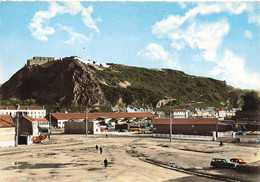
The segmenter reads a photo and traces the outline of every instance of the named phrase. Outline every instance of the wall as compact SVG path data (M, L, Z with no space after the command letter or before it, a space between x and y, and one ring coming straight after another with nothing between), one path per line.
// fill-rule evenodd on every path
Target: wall
M203 135L212 136L213 131L217 131L217 125L211 124L193 124L195 125L189 124L173 124L172 128L173 130L173 134L193 135ZM156 128L155 133L168 134L170 133L170 126L166 124L153 124L154 128Z
M8 147L15 146L15 127L7 127L3 128L0 128L0 147Z
M18 122L18 133L19 137L21 135L33 135L33 129L32 122L23 117L21 117ZM16 121L16 118L13 120Z
M86 134L86 126L85 122L65 122L65 126L64 133L69 134ZM100 128L96 125L96 123L88 121L88 134L101 134Z
M64 133L69 134L86 134L86 126L85 122L67 122L69 121L65 122L65 126ZM88 126L90 127L90 123Z
M39 136L39 132L38 123L39 122L36 121L32 122L32 126L33 136L36 137L34 136Z
M55 58L53 57L35 57L32 59L28 59L27 62L27 66L32 65L39 65L44 64L51 61L55 61Z

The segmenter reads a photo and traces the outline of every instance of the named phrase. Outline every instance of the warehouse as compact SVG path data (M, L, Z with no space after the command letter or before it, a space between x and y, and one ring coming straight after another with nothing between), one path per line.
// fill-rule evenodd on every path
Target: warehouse
M218 119L216 118L175 118L173 119L172 120L172 133L174 134L193 135L203 135L212 136L213 131L218 131ZM169 134L170 132L170 119L168 118L166 119L154 119L153 118L152 123L155 129L156 127L155 133L162 134Z

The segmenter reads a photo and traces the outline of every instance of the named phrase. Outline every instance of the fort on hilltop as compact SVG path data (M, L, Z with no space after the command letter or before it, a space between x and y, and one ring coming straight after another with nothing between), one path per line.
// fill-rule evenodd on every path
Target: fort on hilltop
M56 59L53 57L33 57L33 59L28 59L27 62L27 66L34 65L39 65L44 64L51 61L55 61Z

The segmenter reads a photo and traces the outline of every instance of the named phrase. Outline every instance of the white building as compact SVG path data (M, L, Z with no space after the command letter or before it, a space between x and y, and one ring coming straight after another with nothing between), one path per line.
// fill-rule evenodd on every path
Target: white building
M221 108L217 108L216 117L217 118L222 118L226 117L226 111L222 110Z
M19 105L15 106L0 106L0 114L7 114L11 116L13 118L15 117L17 112L21 112L33 118L44 118L46 115L46 108L45 110L44 106L22 106Z
M179 109L175 109L171 110L172 112L173 118L188 118L188 114L187 110Z
M15 146L15 125L10 115L0 115L0 148L3 147L8 147Z

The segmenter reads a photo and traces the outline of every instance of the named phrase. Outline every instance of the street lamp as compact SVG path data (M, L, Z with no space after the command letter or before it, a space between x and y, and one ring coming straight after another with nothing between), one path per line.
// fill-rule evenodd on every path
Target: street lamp
M170 110L170 143L172 143L172 110Z

